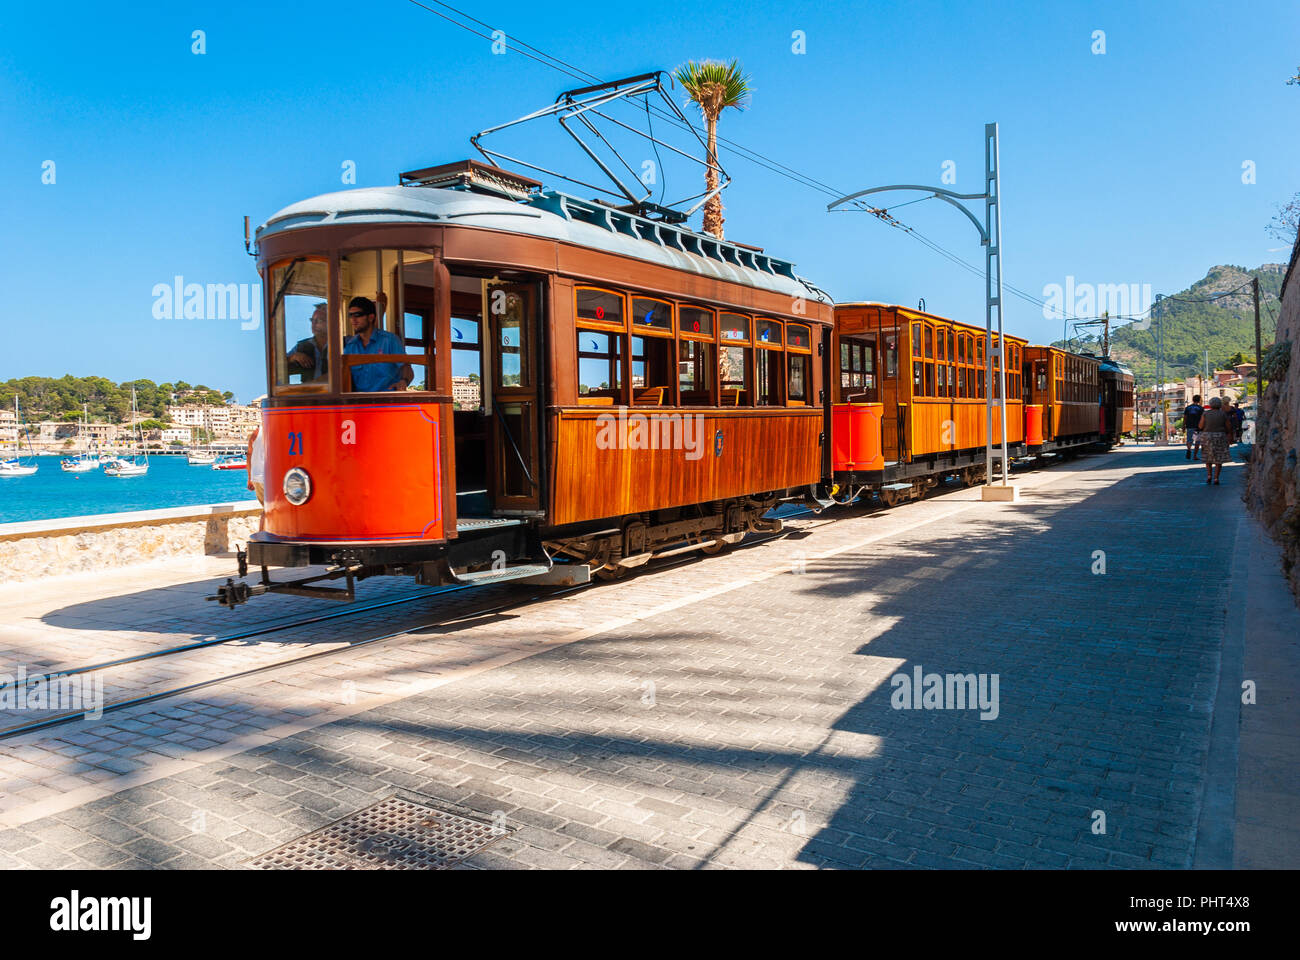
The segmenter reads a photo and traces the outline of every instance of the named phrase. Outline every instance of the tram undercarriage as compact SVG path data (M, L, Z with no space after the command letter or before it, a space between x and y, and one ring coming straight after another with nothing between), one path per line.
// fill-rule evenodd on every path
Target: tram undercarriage
M229 577L210 599L232 608L264 593L280 593L348 602L355 599L355 583L373 576L412 576L418 584L431 586L481 584L511 580L558 585L586 584L593 577L612 581L654 559L697 551L711 556L742 540L748 532L780 532L783 521L765 515L785 497L788 491L658 511L605 522L544 530L524 520L503 518L485 526L481 523L455 540L437 544L312 544L250 540L248 553L238 552L240 583ZM270 567L324 566L325 571L292 580L276 581L270 577ZM259 583L245 583L250 565L260 568ZM328 581L345 580L344 587L322 586Z

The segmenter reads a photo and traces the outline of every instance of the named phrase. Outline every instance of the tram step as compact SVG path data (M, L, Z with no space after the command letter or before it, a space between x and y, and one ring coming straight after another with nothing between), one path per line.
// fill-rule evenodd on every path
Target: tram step
M457 529L458 533L472 532L480 530L514 526L524 523L521 519L500 517L459 517L457 521Z
M479 585L520 579L540 577L549 573L553 568L548 564L521 564L496 570L489 569L480 571L453 574L458 583Z
M911 489L912 484L908 483L896 482L897 483L883 484L880 489L885 490L906 490Z

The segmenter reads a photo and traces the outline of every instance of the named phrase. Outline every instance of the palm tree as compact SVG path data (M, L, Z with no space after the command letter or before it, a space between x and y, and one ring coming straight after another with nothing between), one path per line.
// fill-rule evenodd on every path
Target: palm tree
M717 190L719 183L719 166L717 160L717 125L719 116L726 107L743 109L750 95L749 78L743 75L739 62L733 59L730 63L706 60L702 62L690 61L674 73L675 80L682 85L691 100L700 108L706 127L707 135L708 165L706 171L706 190ZM703 231L721 239L723 235L722 201L716 193L705 204L703 218Z

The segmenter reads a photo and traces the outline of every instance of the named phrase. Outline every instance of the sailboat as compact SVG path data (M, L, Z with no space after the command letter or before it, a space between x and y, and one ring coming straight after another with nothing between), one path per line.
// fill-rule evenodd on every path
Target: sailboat
M38 470L38 465L35 461L34 451L31 447L30 435L27 436L30 458L30 463L24 463L20 457L9 458L0 460L0 477L17 477L34 475ZM14 403L16 420L20 431L26 433L19 409L18 398L15 394Z
M217 458L216 454L210 450L204 449L198 449L190 452L187 456L187 463L190 465L201 465L210 466L214 464Z
M129 458L116 457L104 460L102 466L104 473L109 476L118 477L128 477L139 476L147 474L149 467L147 451L143 453L143 463L138 453L133 455ZM135 442L135 432L138 428L136 412L136 392L133 386L132 391L132 408L133 442ZM141 435L139 447L143 449L143 439Z
M100 458L98 453L92 453L87 440L86 449L82 452L70 458L64 458L61 462L61 468L64 472L75 473L83 473L92 471L100 467ZM87 405L83 403L83 425L82 436L89 437L88 416L88 410Z

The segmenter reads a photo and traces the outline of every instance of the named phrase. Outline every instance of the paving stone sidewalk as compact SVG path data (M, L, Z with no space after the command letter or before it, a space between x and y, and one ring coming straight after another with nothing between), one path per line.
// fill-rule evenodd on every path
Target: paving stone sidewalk
M174 772L160 764L98 785L106 794L74 805L38 796L11 810L15 825L0 831L0 867L232 867L397 791L505 824L509 832L461 868L1189 867L1208 840L1231 846L1235 820L1202 823L1203 801L1220 744L1211 734L1231 596L1231 564L1241 531L1240 466L1228 467L1221 488L1204 487L1175 450L1125 450L1029 475L1020 505L980 504L971 490L827 525L754 549L618 584L457 633L460 669L407 696L385 680L421 667L438 639L418 636L378 658L339 660L329 676L375 683L386 698L339 716L326 711L285 736L271 732L247 748L197 750ZM900 709L895 679L920 673L997 678L997 700L981 709ZM224 710L262 717L265 709L241 688L186 707L208 732ZM48 749L49 740L0 747L10 761ZM1285 775L1272 792L1295 804L1296 783ZM1201 575L1200 590L1187 592L1188 575Z

